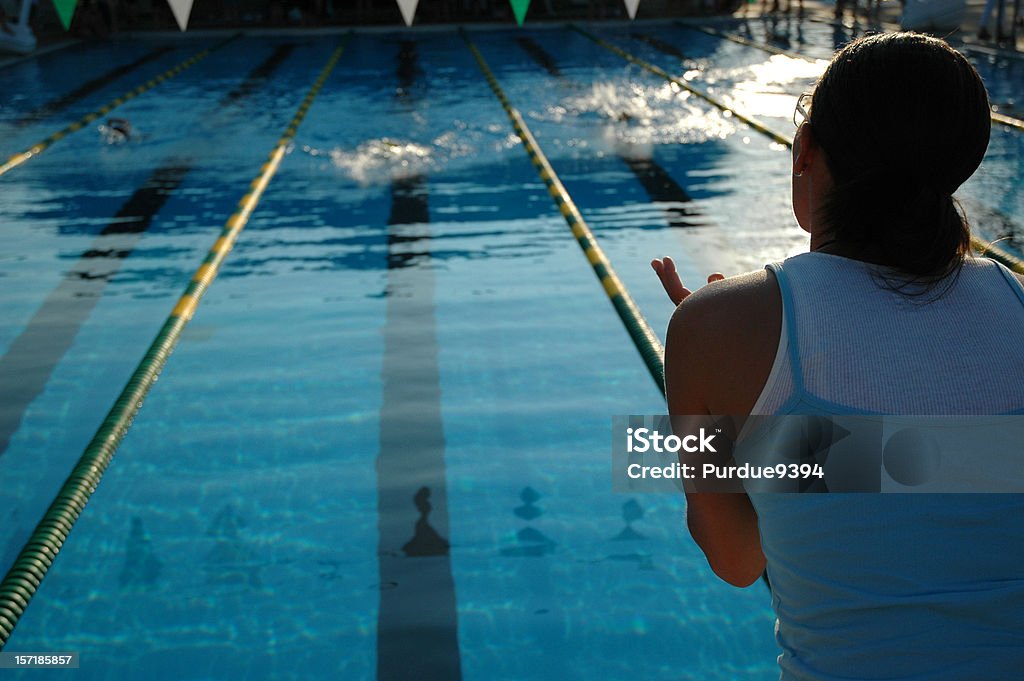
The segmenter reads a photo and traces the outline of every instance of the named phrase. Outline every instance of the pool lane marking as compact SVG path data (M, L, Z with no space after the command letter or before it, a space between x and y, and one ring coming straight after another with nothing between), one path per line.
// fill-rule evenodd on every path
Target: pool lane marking
M675 46L654 36L634 31L629 34L632 38L648 44L662 52L683 61L694 61Z
M555 78L566 79L552 56L531 38L524 36L516 37L517 44L539 65Z
M685 207L694 200L683 187L659 164L652 158L634 158L619 154L619 158L629 167L652 201L657 202L684 205L661 206L669 226L683 228L697 227L707 223L691 221L696 217L701 217L697 209Z
M209 287L240 232L244 227L281 162L310 106L336 65L350 36L350 31L334 51L261 169L252 192L246 194L239 203L237 212L229 218L224 229L165 322L66 481L0 584L0 651L5 645L99 482L147 395L167 361L202 296Z
M399 101L407 106L412 106L412 91L421 72L418 66L416 45L415 41L408 39L402 39L399 44L398 64L396 72L399 83L399 87L395 94Z
M382 329L383 351L381 366L382 395L379 420L379 453L376 461L378 529L378 605L376 635L377 681L405 681L409 679L461 680L461 652L459 647L457 605L449 549L450 535L435 298L436 278L432 262L427 176L393 177L387 235L386 319ZM395 100L410 116L415 110L419 91L416 84L422 77L415 40L400 40L395 74L398 82Z
M293 43L284 43L277 46L271 54L258 66L234 89L227 94L217 105L218 109L248 97L255 92L258 87L265 85L269 77L292 53L297 45Z
M70 92L43 104L19 116L12 124L16 127L24 127L37 122L41 119L57 112L64 108L98 90L114 80L135 70L146 64L176 49L171 46L161 46L141 56L132 62L118 66L82 84Z
M0 393L4 398L0 405L0 457L6 451L11 437L17 431L30 404L44 390L52 372L71 346L80 328L96 305L110 279L117 274L126 258L130 256L155 216L193 168L196 159L171 157L155 170L147 181L131 195L39 308L0 359ZM293 43L279 46L234 89L214 104L218 114L251 94L294 49ZM207 124L203 132L209 132L215 125Z
M653 157L640 159L616 152L617 157L628 166L653 203L684 204L692 202L692 198ZM534 61L551 75L567 85L569 80L561 71L551 54L529 37L516 37L516 42ZM701 225L689 220L698 214L696 210L676 205L658 206L663 213L669 226L685 228Z
M741 120L778 143L787 145L791 143L789 139L771 129L759 121L734 109L712 95L692 86L684 80L675 77L660 68L571 23L569 27L578 32L594 42L624 59L682 88L713 105L717 108Z
M175 66L136 87L47 137L24 151L13 155L0 167L0 176L21 165L44 151L58 141L79 130L98 118L151 89L163 82L176 76L239 37L242 33L237 33L232 36L211 47L204 49Z
M429 679L433 681L459 681L461 674L457 608L450 556L444 432L435 308L435 271L431 265L429 218L426 178L420 175L393 181L391 211L388 221L386 319L383 327L382 388L377 466L379 606L377 616L377 681L404 681L408 679Z
M724 39L770 53L783 55L788 57L813 63L826 60L816 60L810 57L776 47L766 43L757 42L736 34L719 31L713 27L694 25L678 21L674 23L683 28L704 33L720 39ZM1024 130L1024 120L993 111L991 115L993 122L1019 130Z
M792 139L779 134L754 119L739 113L713 98L692 87L661 69L574 25L570 25L573 29L626 60L636 64L649 71L681 86L724 111L729 111L735 116L771 139L791 149L793 144ZM1016 272L1024 274L1024 260L992 244L985 242L972 234L970 242L972 247L980 254L999 262Z
M519 112L510 103L493 73L465 30L460 28L460 32L492 90L505 110L527 153L568 225L633 341L659 390L664 391L664 379L663 346L638 308L593 235L573 201L540 148Z

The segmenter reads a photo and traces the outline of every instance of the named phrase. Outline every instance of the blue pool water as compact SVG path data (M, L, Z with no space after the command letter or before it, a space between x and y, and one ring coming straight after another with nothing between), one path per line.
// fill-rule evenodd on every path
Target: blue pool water
M715 580L685 531L682 498L611 493L610 416L662 412L661 397L459 34L449 30L356 33L308 113L288 154L141 411L91 502L4 650L79 652L85 679L583 679L766 679L777 675L768 592L760 583L740 591ZM6 247L0 257L0 372L15 372L19 338L34 338L53 364L36 395L19 378L6 382L5 408L24 401L0 459L0 561L7 570L342 36L280 35L238 37L179 75L115 110L136 128L128 144L109 144L94 123L0 178ZM735 274L807 248L788 208L788 150L568 29L470 31L511 101L520 110L646 317L661 334L672 310L647 262L671 253L690 283L715 270ZM3 159L201 50L222 44L223 35L174 40L130 40L73 47L75 70L58 53L3 70ZM775 56L667 23L596 26L589 30L715 93L788 136L795 95L809 88L825 63ZM1012 235L1023 215L1020 133L995 127L989 156L960 194L983 239ZM996 100L1011 111L1020 83L1020 66L987 58L979 64ZM132 64L160 47L164 52L56 110L41 107L118 65ZM822 60L833 48L832 27L806 22L792 48ZM47 678L35 669L10 678ZM674 45L686 60L656 47Z

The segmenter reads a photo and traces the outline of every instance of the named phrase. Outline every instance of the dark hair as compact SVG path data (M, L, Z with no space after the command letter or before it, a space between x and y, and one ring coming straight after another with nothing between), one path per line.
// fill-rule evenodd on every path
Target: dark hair
M831 238L861 246L879 264L890 266L919 279L936 280L958 270L970 246L970 228L951 194L978 168L988 144L992 124L988 96L980 76L966 58L941 40L916 33L891 33L864 37L846 46L835 56L814 89L809 118L813 135L825 152L834 183L818 216L829 228Z

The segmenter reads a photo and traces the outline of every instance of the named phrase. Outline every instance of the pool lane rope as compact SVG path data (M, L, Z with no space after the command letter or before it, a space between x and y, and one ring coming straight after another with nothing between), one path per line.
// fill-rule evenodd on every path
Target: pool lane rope
M733 33L724 32L709 26L694 25L684 22L675 22L677 26L691 30L701 32L714 37L757 49L773 54L783 55L793 59L806 61L812 63L816 62L813 58L767 44L754 41ZM1024 120L1003 114L994 110L990 112L992 121L1001 125L1019 130L1024 130Z
M1011 127L1015 129L1024 131L1024 120L1023 120L999 113L995 111L991 111L991 117L993 121L1007 127Z
M0 176L28 161L68 135L78 131L90 123L125 103L181 73L242 35L237 33L211 47L206 48L164 72L152 78L56 132L22 152L12 155L0 168Z
M464 29L460 28L460 33L476 60L488 83L506 112L518 137L572 233L602 285L607 296L614 307L659 389L664 393L664 348L621 281L565 188L537 143L518 110L512 106L485 60Z
M336 65L352 32L342 39L321 72L245 195L239 201L236 212L229 217L222 231L94 436L59 492L0 584L0 651L5 645L18 621L35 593L130 427L144 400L168 359L203 295L212 283L219 269L278 168L310 106Z
M574 25L570 27L601 46L626 60L679 86L696 95L723 111L728 112L779 144L792 148L793 143L792 139L775 132L762 123L729 107L720 101L668 73L662 69ZM1015 272L1024 274L1024 260L1000 248L992 243L986 242L971 234L971 246L980 255L998 261ZM993 118L998 114L993 113Z

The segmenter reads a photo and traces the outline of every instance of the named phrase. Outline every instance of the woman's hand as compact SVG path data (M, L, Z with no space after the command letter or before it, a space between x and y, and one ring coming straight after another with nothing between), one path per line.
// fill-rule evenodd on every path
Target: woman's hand
M669 256L659 259L652 260L651 265L658 276L667 294L674 304L678 306L692 291L683 286L673 261ZM708 276L707 283L725 279L723 274L716 272Z

